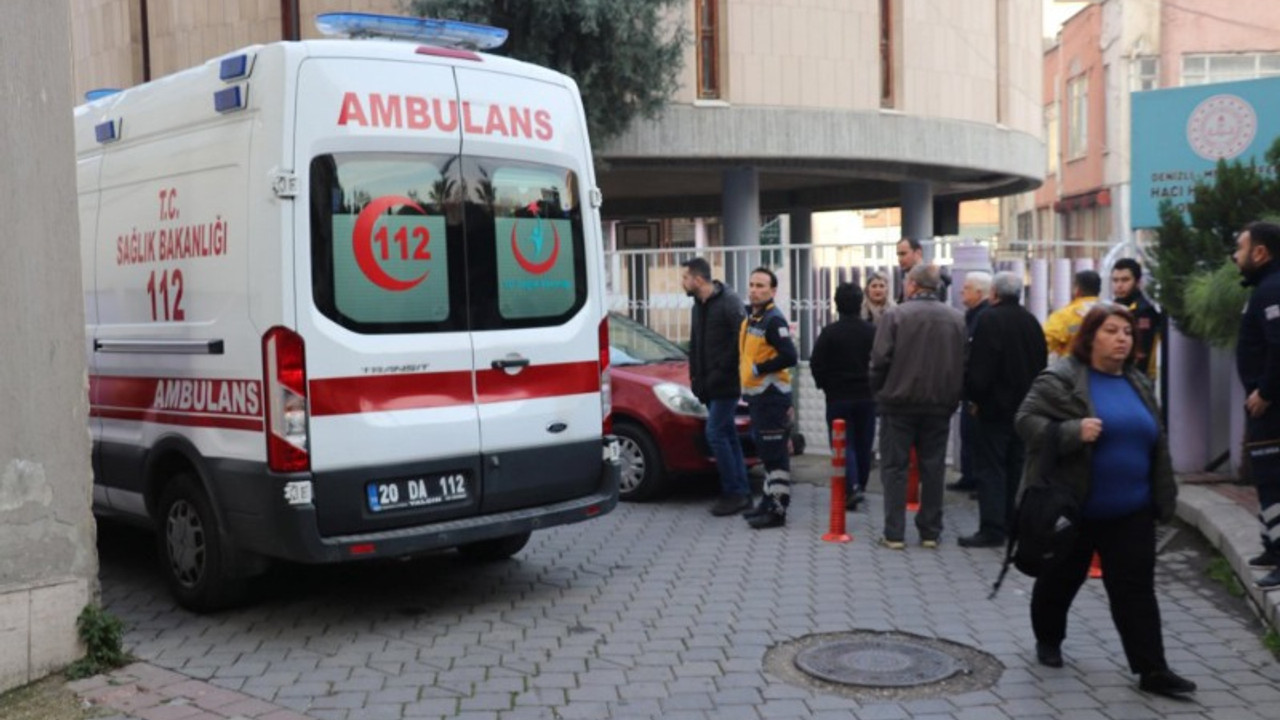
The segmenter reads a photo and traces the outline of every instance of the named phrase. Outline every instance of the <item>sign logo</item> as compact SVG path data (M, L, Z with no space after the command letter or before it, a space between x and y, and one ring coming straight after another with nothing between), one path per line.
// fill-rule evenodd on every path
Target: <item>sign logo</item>
M1208 97L1197 105L1189 117L1186 132L1188 142L1194 153L1207 160L1232 159L1244 152L1252 143L1257 131L1257 116L1251 104L1236 95L1220 94Z
M511 240L511 249L518 264L527 272L534 275L540 275L549 271L557 260L560 249L560 239L554 223L549 223L553 237L553 243L548 255L543 261L534 261L523 253L517 240L517 230L519 226L519 221L512 223ZM539 220L534 220L535 224L529 238L533 246L533 259L542 255L545 241L544 223Z
M425 216L426 211L411 198L399 196L385 196L371 201L358 215L352 235L353 251L357 264L366 277L377 286L390 291L397 292L410 290L426 279L429 271L425 271L419 276L411 280L401 280L392 276L382 269L374 254L374 228L378 220L387 209L397 205L403 205L413 208Z

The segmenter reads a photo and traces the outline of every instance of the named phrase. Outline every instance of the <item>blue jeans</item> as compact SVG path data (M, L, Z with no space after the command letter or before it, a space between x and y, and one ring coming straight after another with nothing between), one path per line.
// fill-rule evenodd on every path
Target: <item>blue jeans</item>
M739 399L735 398L710 399L707 403L708 415L705 427L705 436L716 462L721 482L721 491L723 495L750 496L750 490L743 453L734 422Z
M830 433L835 419L844 419L846 426L846 493L850 494L856 489L865 490L867 484L872 458L873 437L875 433L876 411L874 400L828 400L826 404L826 417Z

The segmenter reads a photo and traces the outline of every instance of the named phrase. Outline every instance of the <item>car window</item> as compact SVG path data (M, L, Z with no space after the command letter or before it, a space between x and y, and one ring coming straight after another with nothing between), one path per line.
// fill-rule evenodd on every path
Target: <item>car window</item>
M614 365L628 365L687 360L687 354L678 346L656 332L628 318L617 315L610 315L609 322L610 362Z

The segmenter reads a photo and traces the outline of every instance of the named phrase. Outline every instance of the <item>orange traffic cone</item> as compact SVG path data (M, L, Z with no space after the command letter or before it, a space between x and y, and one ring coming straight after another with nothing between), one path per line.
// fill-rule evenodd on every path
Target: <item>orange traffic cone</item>
M846 490L845 486L846 450L846 435L845 420L837 419L833 421L832 441L833 453L832 462L830 523L829 532L822 536L822 541L844 543L854 540L846 531Z
M1089 579L1099 579L1103 577L1103 575L1100 557L1096 551L1093 555L1088 575Z

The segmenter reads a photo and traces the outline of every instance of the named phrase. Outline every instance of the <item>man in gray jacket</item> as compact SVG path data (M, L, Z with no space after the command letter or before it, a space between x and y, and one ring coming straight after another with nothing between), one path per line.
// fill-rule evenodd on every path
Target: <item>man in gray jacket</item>
M906 489L911 447L917 448L921 486L921 506L915 520L923 548L936 548L942 528L945 458L951 419L962 397L967 336L963 313L940 301L938 293L942 283L937 266L920 264L908 271L905 282L907 300L886 312L877 328L870 361L870 382L881 416L880 447L885 516L883 546L893 549L904 549Z

